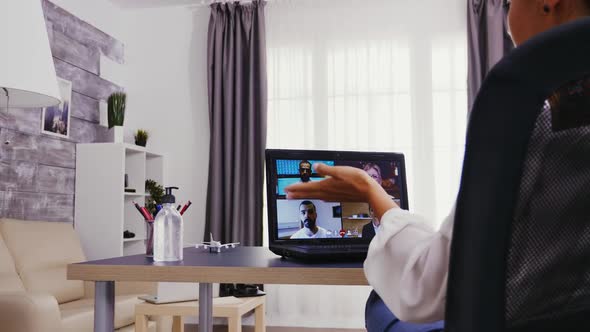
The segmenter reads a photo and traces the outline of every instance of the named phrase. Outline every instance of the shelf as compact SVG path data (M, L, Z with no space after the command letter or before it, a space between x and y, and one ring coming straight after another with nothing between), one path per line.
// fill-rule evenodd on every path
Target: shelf
M127 153L133 154L134 153L145 153L147 159L158 158L163 158L163 155L159 153L152 151L149 150L145 147L127 143L123 143L123 145Z
M132 238L125 238L124 237L123 242L130 242L139 241L143 241L146 239L144 238L139 238L136 237Z
M162 155L154 152L150 152L146 151L146 158L150 159L155 158L161 158L164 156Z
M143 207L149 199L145 189L145 182L148 177L163 185L165 159L156 152L136 145L124 143L92 143L76 145L76 174L75 199L76 231L84 247L86 256L89 261L134 254L145 253L146 230L144 218L132 203L133 201ZM135 189L135 192L124 192L124 174L128 176L127 189ZM134 238L125 239L123 235L124 229L136 234Z
M127 153L145 153L147 148L139 146L131 144L125 143L123 143L123 145Z

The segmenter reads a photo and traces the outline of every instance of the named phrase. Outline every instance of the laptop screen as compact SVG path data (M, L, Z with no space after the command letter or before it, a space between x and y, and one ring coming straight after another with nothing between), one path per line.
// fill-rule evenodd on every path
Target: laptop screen
M313 169L313 164L322 163L332 166L349 166L362 169L382 185L385 190L400 207L408 209L404 156L396 153L380 153L324 151L278 150L267 150L267 194L269 217L269 239L273 242L288 242L316 240L323 242L335 243L369 241L379 229L379 224L368 203L352 202L325 202L320 200L308 199L286 200L285 187L295 183L324 180Z

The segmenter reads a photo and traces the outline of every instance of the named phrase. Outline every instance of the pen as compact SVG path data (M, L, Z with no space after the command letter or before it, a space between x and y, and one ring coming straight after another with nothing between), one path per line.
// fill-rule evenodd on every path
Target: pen
M146 221L154 221L154 219L150 212L148 211L146 207L141 207L143 213L142 213Z
M153 220L153 217L152 217L150 212L148 211L146 207L140 207L139 204L138 204L134 202L134 204L138 210L142 215L144 219L148 221Z
M145 220L149 220L150 219L146 213L146 211L144 211L142 207L140 207L138 203L134 202L133 203L137 210L138 210Z
M181 215L183 215L188 208L193 203L189 200L185 205L180 212Z

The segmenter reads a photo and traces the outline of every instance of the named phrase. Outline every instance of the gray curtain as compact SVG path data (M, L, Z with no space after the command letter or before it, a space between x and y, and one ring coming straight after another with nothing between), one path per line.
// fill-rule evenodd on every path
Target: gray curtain
M264 2L256 1L250 3L212 3L208 34L208 88L210 123L210 161L206 217L205 238L212 232L215 238L224 241L239 241L244 245L262 245L264 154L266 143L267 86Z
M468 76L468 102L470 111L475 97L488 71L506 54L513 48L513 44L507 31L507 8L505 4L505 0L468 0Z

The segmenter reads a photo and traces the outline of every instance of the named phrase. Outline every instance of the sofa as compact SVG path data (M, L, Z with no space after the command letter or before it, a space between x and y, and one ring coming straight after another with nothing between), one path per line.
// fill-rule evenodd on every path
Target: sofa
M94 282L66 280L66 266L71 263L86 261L77 234L70 223L24 221L4 218L0 220L0 330L14 332L76 332L93 331L94 305ZM117 282L115 286L116 293L115 304L115 331L127 332L134 331L135 304L143 302L136 297L142 294L152 293L155 289L155 283L121 283ZM156 323L150 320L148 327L150 332L156 332Z

